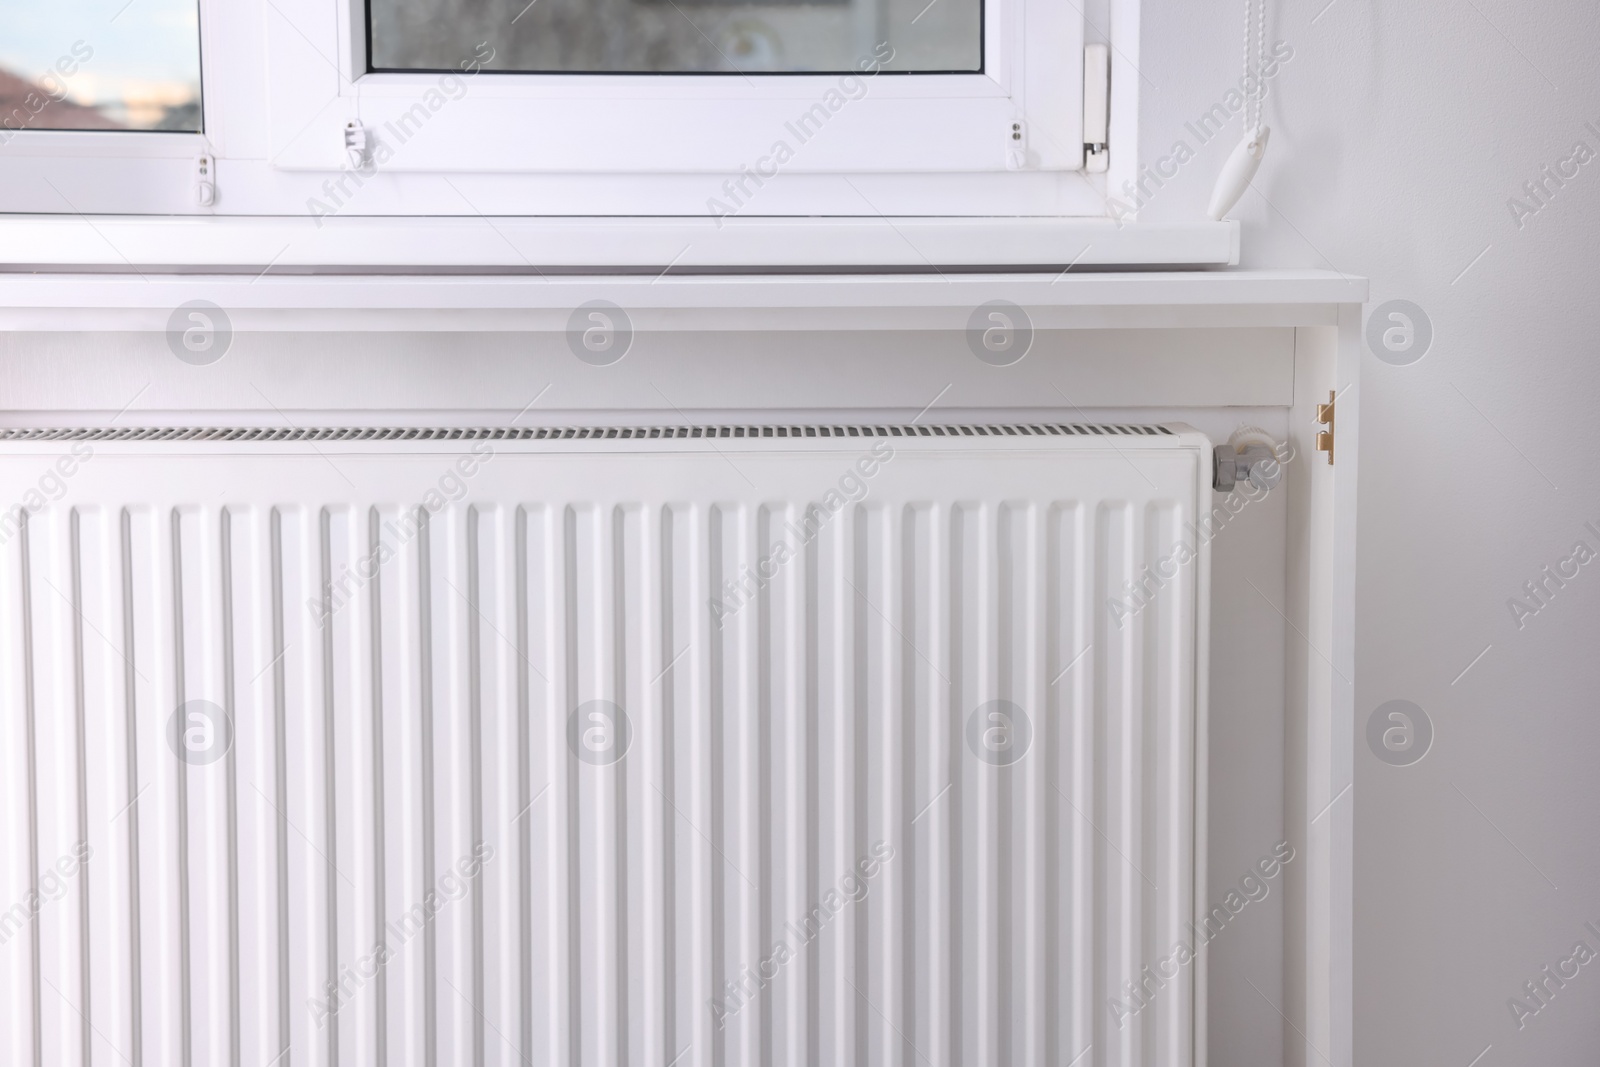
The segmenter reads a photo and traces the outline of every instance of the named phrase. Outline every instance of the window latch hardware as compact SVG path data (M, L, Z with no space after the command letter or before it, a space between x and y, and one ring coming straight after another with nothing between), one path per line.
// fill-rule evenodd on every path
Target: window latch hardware
M372 148L372 131L357 121L351 120L346 123L344 130L344 147L352 167L359 170L367 166Z
M1086 173L1105 173L1109 165L1109 86L1110 74L1108 46L1103 44L1087 45L1084 52L1083 130L1085 169Z
M199 207L210 207L215 204L216 194L213 158L207 154L202 154L196 158L195 185L195 200Z
M1019 119L1009 124L1006 132L1005 153L1007 170L1022 170L1028 167L1027 132L1025 123Z
M1327 453L1329 466L1334 463L1336 392L1330 391L1329 403L1316 405L1316 422L1325 426L1326 430L1317 433L1315 439L1315 449Z

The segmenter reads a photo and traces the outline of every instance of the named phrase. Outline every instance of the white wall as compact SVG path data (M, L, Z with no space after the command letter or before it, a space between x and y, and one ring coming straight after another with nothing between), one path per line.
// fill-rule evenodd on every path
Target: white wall
M1600 1036L1600 961L1584 967L1520 1028L1507 1003L1542 969L1572 955L1579 940L1600 953L1600 877L1600 785L1594 769L1600 752L1600 563L1586 566L1519 630L1506 601L1581 540L1600 551L1600 472L1591 414L1598 387L1595 284L1600 215L1600 159L1587 165L1519 228L1506 201L1581 141L1600 153L1600 91L1600 8L1571 0L1381 3L1371 0L1274 2L1271 34L1295 48L1267 103L1272 145L1258 182L1241 206L1246 266L1331 268L1372 278L1372 307L1398 297L1420 304L1436 330L1431 350L1416 364L1394 367L1369 356L1363 367L1356 782L1340 803L1356 804L1355 1061L1363 1067L1428 1063L1502 1065L1592 1062ZM1243 2L1145 0L1143 19L1142 154L1167 155L1184 125L1238 80ZM1360 733L1378 705L1399 697L1419 704L1436 730L1429 755L1409 767L1379 762ZM1144 219L1199 218L1221 161L1239 138L1237 121L1149 202ZM1215 994L1280 1027L1273 1008L1249 990L1220 986ZM1220 1036L1212 1041L1218 1064L1268 1061L1224 1055Z

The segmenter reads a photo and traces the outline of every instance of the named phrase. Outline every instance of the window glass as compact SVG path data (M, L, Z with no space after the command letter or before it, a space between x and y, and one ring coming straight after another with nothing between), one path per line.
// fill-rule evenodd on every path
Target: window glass
M503 72L672 73L754 74L858 72L871 66L898 73L975 72L982 70L982 0L759 0L511 0L510 4L465 0L368 0L370 68L376 71L458 70L487 54L478 48L487 43L494 56L482 69Z
M0 0L0 123L7 131L76 129L197 131L201 129L198 11L196 0Z

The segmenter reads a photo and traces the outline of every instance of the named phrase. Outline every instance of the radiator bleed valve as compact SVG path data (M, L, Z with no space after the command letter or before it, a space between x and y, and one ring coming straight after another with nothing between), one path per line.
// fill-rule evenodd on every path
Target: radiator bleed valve
M1213 487L1217 492L1231 492L1239 482L1243 481L1263 492L1273 489L1282 481L1283 474L1282 463L1274 446L1251 435L1242 440L1234 440L1214 448Z

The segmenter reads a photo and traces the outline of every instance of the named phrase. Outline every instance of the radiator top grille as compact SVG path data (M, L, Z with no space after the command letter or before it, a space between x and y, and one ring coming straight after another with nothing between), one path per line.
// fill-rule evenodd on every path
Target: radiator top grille
M602 440L772 438L940 437L1171 436L1174 431L1156 424L1062 423L1018 423L986 424L832 424L621 426L478 427L128 427L0 428L0 441L184 441L217 442L529 440Z

